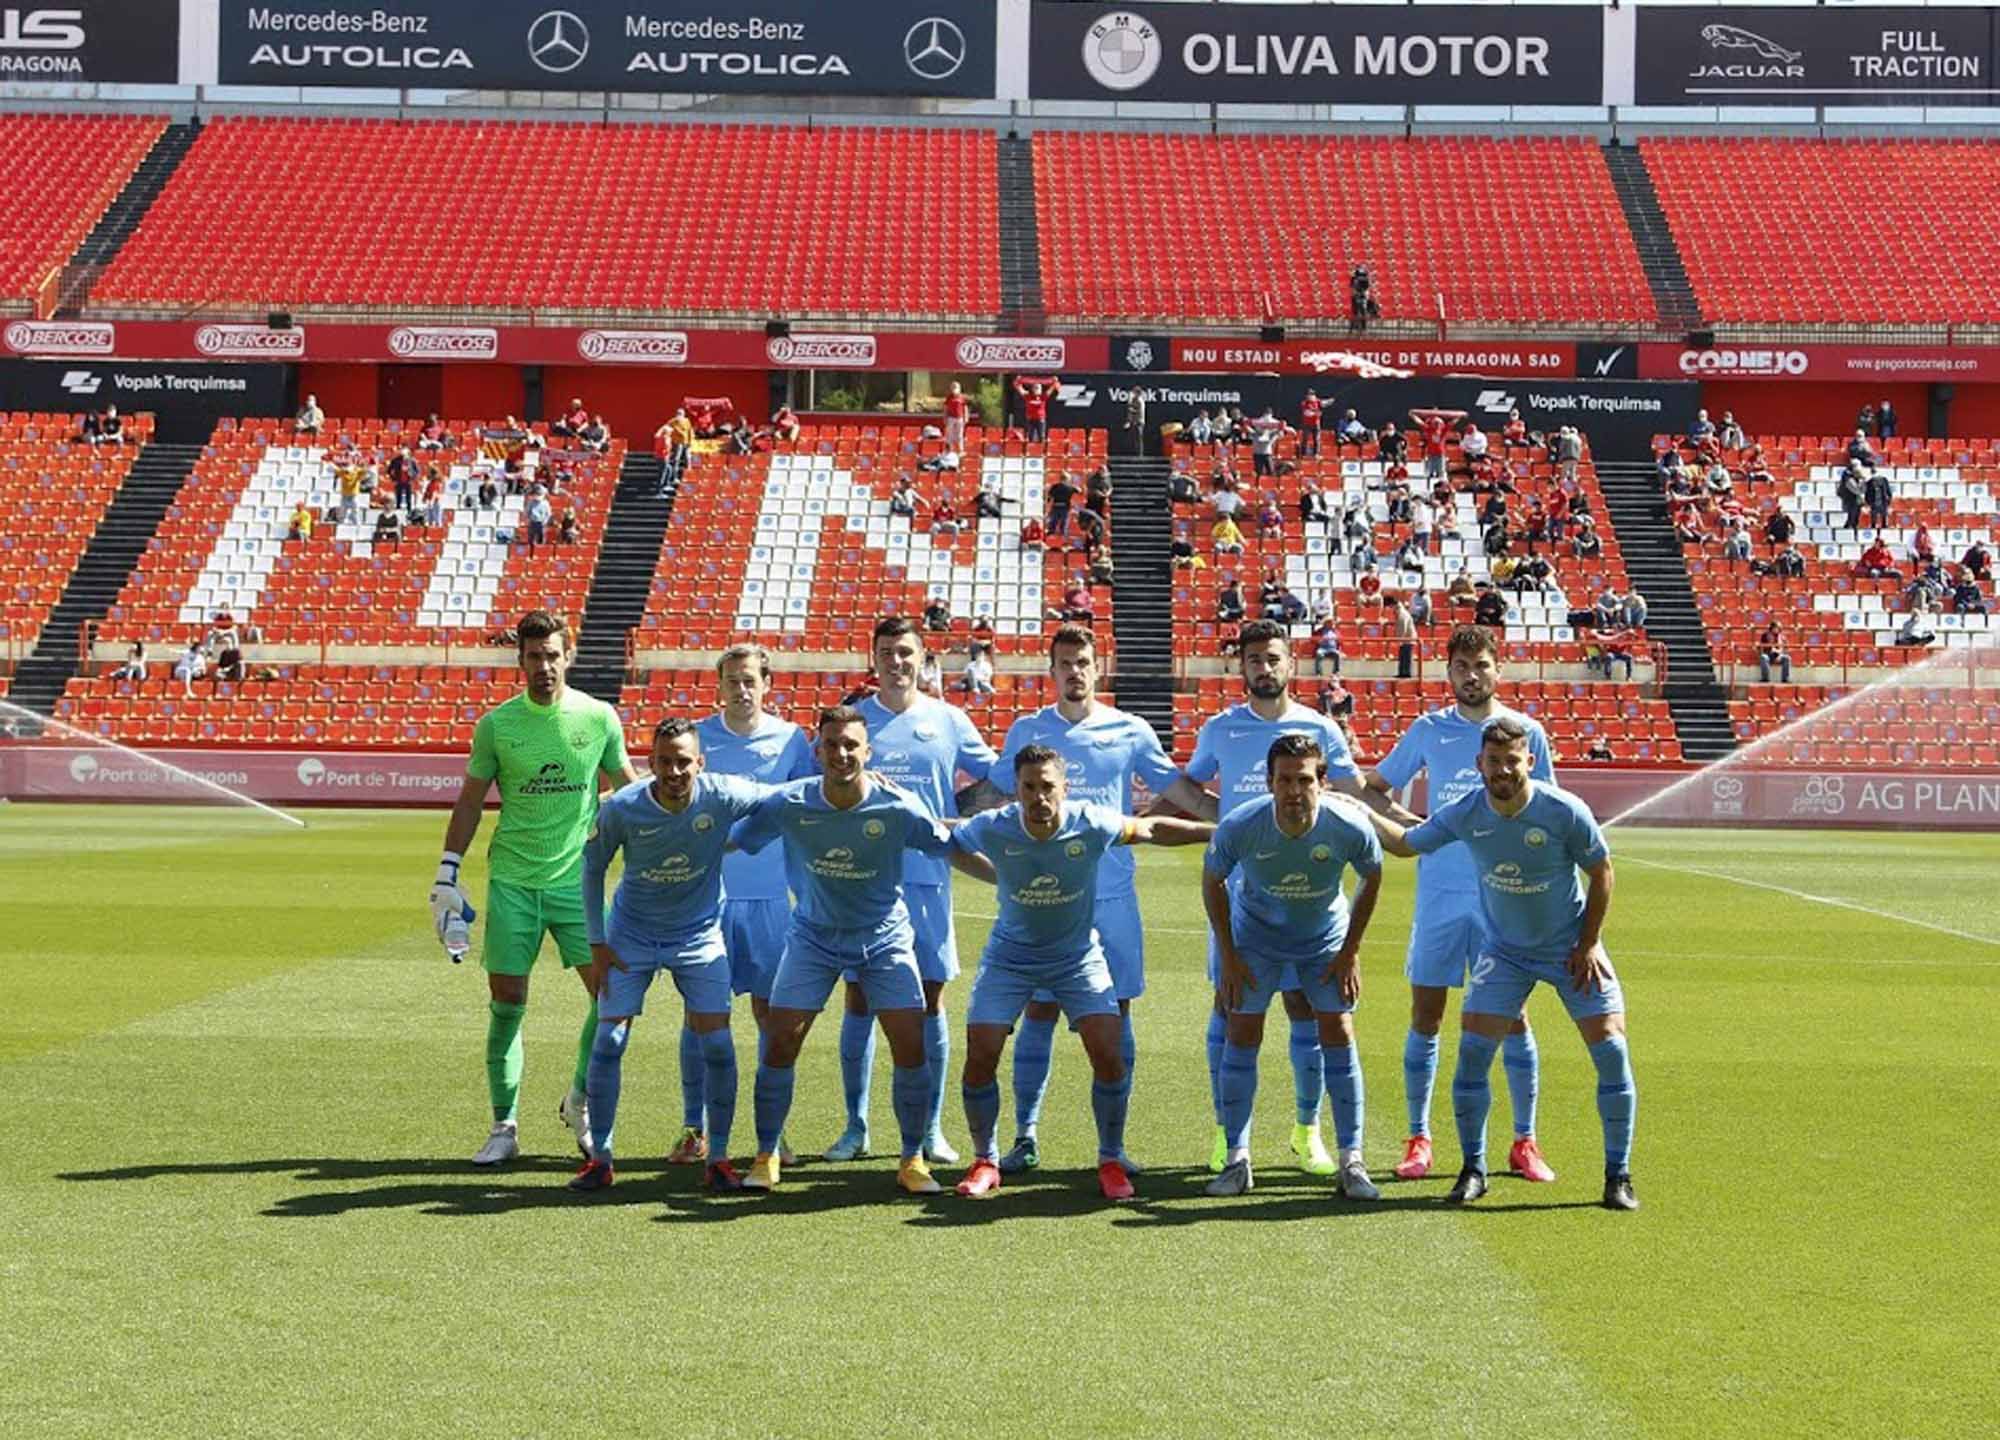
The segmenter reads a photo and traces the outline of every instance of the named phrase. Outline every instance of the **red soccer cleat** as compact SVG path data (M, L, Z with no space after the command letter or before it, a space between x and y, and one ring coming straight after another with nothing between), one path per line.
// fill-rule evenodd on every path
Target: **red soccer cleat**
M676 1143L666 1158L669 1165L686 1165L701 1164L709 1160L709 1147L706 1135L700 1130L693 1127L684 1127Z
M727 1193L740 1191L744 1188L742 1179L727 1159L707 1164L704 1181L709 1191Z
M1509 1158L1510 1169L1528 1181L1541 1183L1554 1182L1556 1174L1544 1159L1534 1138L1527 1137L1516 1140L1511 1148Z
M1135 1191L1125 1167L1120 1161L1115 1159L1101 1162L1098 1168L1100 1188L1105 1198L1114 1201L1126 1200L1134 1197Z
M610 1188L615 1178L613 1167L609 1162L598 1159L591 1159L581 1166L566 1188L573 1192L588 1193Z
M995 1161L982 1157L976 1160L971 1168L955 1188L958 1196L970 1198L987 1198L1001 1187L1001 1174Z
M1406 1139L1404 1158L1395 1166L1394 1173L1400 1180L1418 1180L1426 1177L1432 1168L1433 1156L1431 1141L1429 1135L1414 1135Z

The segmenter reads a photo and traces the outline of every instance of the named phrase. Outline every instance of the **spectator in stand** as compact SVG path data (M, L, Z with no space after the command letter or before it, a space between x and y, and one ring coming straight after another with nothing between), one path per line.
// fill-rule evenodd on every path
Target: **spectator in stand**
M1554 588L1554 574L1552 565L1546 557L1532 551L1520 560L1515 570L1515 586L1517 593L1546 592Z
M358 460L351 456L336 468L339 492L339 522L346 523L357 521L359 517L362 490L366 472Z
M1430 552L1434 527L1435 507L1425 495L1417 494L1410 497L1407 504L1408 514L1411 531L1410 542L1419 554L1427 556Z
M930 532L933 539L952 540L956 538L960 527L959 513L954 498L949 492L943 491L931 507L930 518Z
M427 417L419 433L417 448L428 451L435 451L448 447L451 439L437 413L432 411Z
M1625 593L1622 603L1622 617L1626 627L1636 630L1642 630L1646 625L1649 613L1648 603L1642 593L1635 587Z
M183 681L184 695L191 698L193 694L193 682L204 677L208 672L208 661L200 639L191 640L186 650L175 662L172 673L173 677Z
M889 511L891 516L912 519L922 510L928 508L929 502L915 487L909 474L902 474L893 482L891 495L889 499Z
M1864 402L1857 416L1857 434L1871 437L1877 434L1877 415L1872 403Z
M1705 491L1710 504L1716 504L1734 495L1734 481L1727 468L1718 456L1708 467L1705 477Z
M1338 721L1343 721L1351 717L1354 709L1354 699L1336 672L1336 677L1329 681L1323 681L1318 688L1317 701L1319 712Z
M1703 442L1713 440L1716 431L1707 411L1704 407L1698 410L1696 421L1690 426L1686 439L1698 448Z
M1047 488L1046 497L1048 503L1047 522L1047 532L1049 536L1068 535L1073 505L1079 491L1067 473L1060 474Z
M479 510L498 509L500 497L500 487L491 471L481 473L474 509Z
M1478 597L1478 591L1467 564L1463 562L1457 572L1452 576L1447 588L1447 603L1454 607L1469 606L1475 603Z
M442 474L436 465L429 465L425 470L422 502L424 509L423 519L426 527L434 530L442 527L444 522L443 501L445 487Z
M573 397L566 409L549 424L549 434L573 438L578 437L591 418L580 397Z
M1487 458L1489 446L1487 437L1474 420L1467 418L1459 440L1460 456L1470 465Z
M1103 517L1096 511L1086 507L1074 513L1074 521L1079 538L1074 547L1087 551L1106 543L1106 527Z
M1196 551L1186 523L1176 523L1170 545L1170 562L1174 569L1190 569L1201 568L1205 563Z
M1623 600L1614 587L1609 583L1596 599L1593 609L1593 627L1600 630L1616 628L1620 625L1623 615Z
M601 414L593 414L589 419L576 433L576 438L583 449L593 453L605 453L609 448L611 437L608 426Z
M1330 612L1321 618L1313 633L1313 669L1316 676L1323 673L1329 668L1337 676L1343 667L1337 621Z
M1408 439L1395 420L1385 421L1376 438L1378 457L1385 465L1407 464L1408 456Z
M773 435L777 440L788 443L796 442L800 437L802 430L800 419L787 403L780 406L772 418L771 430Z
M1656 455L1655 464L1657 481L1665 492L1671 493L1680 475L1682 467L1682 457L1677 449L1670 444L1662 446Z
M371 540L376 544L401 544L406 512L389 506L376 512Z
M1423 428L1422 443L1426 478L1434 481L1445 479L1448 438L1446 421L1443 415L1435 412L1423 414L1422 423Z
M1560 481L1567 486L1573 486L1576 482L1584 446L1583 437L1574 425L1565 424L1557 430L1552 449Z
M1108 521L1110 516L1113 485L1108 464L1101 464L1087 477L1085 489L1085 508L1093 511Z
M547 526L553 515L552 508L542 487L538 485L531 490L526 512L529 545L531 549L547 543Z
M1936 632L1929 601L1920 597L1898 631L1894 644L1900 647L1924 647L1936 642Z
M656 443L660 445L664 458L663 482L677 481L688 465L695 436L694 426L684 407L678 407L671 418L656 431Z
M1133 454L1143 456L1146 452L1147 411L1151 393L1144 385L1135 383L1129 395L1126 409L1125 426L1132 436Z
M1876 408L1875 416L1876 424L1876 432L1883 440L1896 437L1899 424L1899 418L1889 398L1884 397Z
M1224 582L1218 591L1216 616L1219 621L1233 624L1242 621L1246 612L1246 601L1240 581L1234 574L1224 576Z
M1320 444L1323 404L1315 390L1308 388L1300 407L1298 455L1317 457L1320 453Z
M1927 523L1920 521L1910 543L1912 565L1918 568L1934 564L1937 558L1934 544Z
M1974 539L1960 560L1960 568L1979 582L1990 582L1992 578L1992 561L1991 554L1984 542Z
M1479 582L1477 599L1474 606L1473 622L1493 629L1504 628L1507 616L1507 606L1504 598L1499 590L1486 582Z
M1796 525L1790 516L1774 503L1767 515L1763 527L1763 537L1774 550L1791 542L1796 532Z
M1254 475L1271 478L1275 472L1274 457L1277 440L1291 429L1288 425L1276 417L1272 408L1267 406L1256 420L1249 422L1249 437L1252 449Z
M388 477L393 491L393 503L396 509L408 513L413 507L418 470L418 465L409 447L401 447L391 459L387 468Z
M1345 413L1337 430L1337 440L1343 445L1361 446L1366 443L1372 432L1358 417L1357 410L1350 408Z
M1094 586L1112 587L1115 580L1115 569L1114 560L1108 540L1101 540L1086 548L1087 573L1089 583Z
M1610 762L1616 759L1615 753L1606 736L1600 734L1592 738L1582 757L1587 761L1600 762Z
M1504 511L1500 516L1482 528L1482 547L1485 554L1491 559L1498 559L1507 555L1511 547L1511 542L1505 522Z
M942 402L944 440L949 448L964 452L970 405L970 400L963 392L960 382L952 381Z
M1043 552L1046 542L1046 536L1043 524L1037 516L1029 515L1022 523L1019 543L1021 551L1038 554Z
M1865 496L1869 510L1871 527L1879 530L1889 524L1894 491L1887 472L1880 469L1873 469L1868 475L1865 487Z
M1854 564L1853 573L1857 578L1886 579L1900 581L1902 577L1901 572L1893 564L1894 557L1883 537L1878 533Z
M1359 332L1365 329L1370 320L1381 317L1381 308L1375 292L1372 273L1366 264L1357 264L1350 273L1350 332Z
M1420 627L1429 628L1434 623L1435 615L1429 590L1420 586L1411 593L1407 603L1413 621Z
M1032 443L1045 443L1048 434L1047 409L1049 399L1060 386L1058 377L1036 377L1023 375L1016 378L1013 389L1021 398L1025 423L1024 429L1027 440Z
M1804 559L1798 550L1790 542L1777 547L1770 564L1770 574L1782 579L1803 579L1806 573Z
M1211 532L1212 547L1216 554L1242 555L1245 548L1244 536L1231 516L1223 515L1217 522Z
M943 699L943 684L941 667L937 654L927 651L920 664L918 676L918 689L923 693L939 699Z
M1868 472L1862 462L1850 458L1844 466L1836 487L1836 495L1842 505L1844 528L1859 530L1867 493Z
M90 445L107 444L117 445L123 442L123 423L115 405L107 407L101 414L87 414L83 419L78 437L79 441Z
M1606 680L1613 679L1613 667L1623 663L1625 680L1629 681L1633 678L1634 662L1630 649L1629 636L1621 630L1614 628L1596 631L1586 644L1586 667L1601 673Z
M243 637L231 613L223 610L214 616L211 629L204 640L202 648L211 665L214 678L219 681L241 681L244 677Z
M1267 491L1260 497L1254 518L1261 538L1268 538L1274 542L1282 541L1284 525L1284 513L1278 503L1275 493Z
M577 511L573 508L564 511L558 524L557 544L573 545L579 542L579 524Z
M1002 495L999 489L997 474L991 471L982 473L975 499L975 514L977 518L1004 518L1004 507L1014 502L1010 498Z
M1719 443L1724 450L1739 451L1748 447L1747 437L1731 411L1725 411L1718 433Z
M1214 424L1209 412L1205 408L1197 411L1181 437L1191 446L1200 446L1210 444L1214 437Z
M922 611L922 620L925 628L930 632L941 633L949 631L952 621L952 613L947 599L942 595L933 595L927 599Z
M1531 443L1527 426L1518 409L1510 409L1508 418L1502 428L1501 437L1504 447L1526 447Z
M1421 575L1425 567L1428 554L1413 534L1406 538L1397 553L1397 566L1402 571Z
M923 471L941 473L947 472L956 473L961 467L961 452L947 448L938 454L920 461L918 468Z
M1259 606L1261 619L1279 619L1285 587L1276 569L1268 563L1260 585Z
M969 695L991 695L995 693L994 678L994 665L985 646L975 641L970 647L966 665L958 683L958 688Z
M1858 428L1846 448L1846 457L1851 461L1858 461L1864 466L1871 469L1879 464L1875 451L1869 442L1868 433L1865 428Z
M1906 592L1906 598L1913 601L1920 597L1928 601L1932 610L1941 610L1945 597L1950 593L1951 583L1934 559L1927 565L1918 570Z
M1595 529L1593 522L1587 517L1580 521L1570 542L1571 550L1574 557L1588 560L1600 558L1603 552L1602 542Z
M1325 494L1310 482L1301 485L1299 496L1299 515L1302 532L1308 531L1313 524L1322 523L1331 531L1333 518L1326 505Z
M1774 620L1764 628L1758 642L1758 660L1761 683L1770 684L1774 668L1778 671L1781 683L1790 684L1793 660L1787 649L1783 628Z
M1976 614L1984 616L1989 613L1986 600L1978 582L1969 571L1961 571L1953 583L1952 593L1953 609L1960 615Z
M128 648L125 663L108 673L110 679L117 680L142 680L146 679L147 651L146 643L142 640L133 642Z
M317 518L306 499L302 497L297 501L290 519L287 538L293 540L310 541Z
M1372 559L1367 561L1357 575L1355 586L1357 603L1364 606L1381 607L1385 599L1382 580L1376 565Z
M1094 609L1088 588L1080 578L1072 582L1065 591L1061 608L1053 617L1067 623L1090 625L1094 622Z
M1701 546L1708 537L1702 525L1698 510L1691 504L1674 507L1674 532L1678 542L1684 546Z
M1192 473L1177 463L1169 477L1168 488L1170 508L1174 505L1199 503L1201 496L1199 485Z
M1732 561L1748 562L1752 557L1752 543L1750 534L1740 517L1731 516L1725 523L1722 538L1723 557Z
M325 415L319 404L315 394L309 394L295 417L295 431L302 435L317 436L325 423Z

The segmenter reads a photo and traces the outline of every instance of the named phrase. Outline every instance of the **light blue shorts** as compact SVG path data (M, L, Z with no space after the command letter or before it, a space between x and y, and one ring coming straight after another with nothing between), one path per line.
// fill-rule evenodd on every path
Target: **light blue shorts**
M1276 988L1280 991L1297 991L1305 989L1297 966L1291 962L1282 962L1278 975ZM1220 955L1212 932L1208 942L1207 970L1211 987L1220 986Z
M1463 985L1469 970L1485 945L1484 930L1477 913L1477 897L1465 897L1470 910L1458 905L1439 905L1437 919L1428 914L1420 895L1406 954L1406 977L1412 985L1452 989Z
M931 983L949 982L960 974L952 910L952 891L950 883L939 886L905 885L903 889L905 904L910 913L915 957L922 980Z
M737 994L748 994L768 1000L773 978L785 948L791 905L785 898L765 899L725 900L721 907L721 922L728 959L732 989Z
M1095 903L1093 921L1098 943L1109 969L1116 998L1121 1002L1139 998L1145 990L1143 923L1136 893L1129 891L1122 895L1100 896ZM1037 1002L1056 1002L1058 998L1051 990L1040 989L1032 997Z
M669 972L689 1013L728 1014L732 1006L727 957L718 931L711 930L683 944L660 945L625 933L612 933L607 939L628 969L611 969L597 1003L601 1014L613 1016L636 1016L643 1013L646 994L658 973Z
M1095 945L1072 963L1026 965L988 953L983 956L972 985L967 1006L967 1025L1014 1026L1031 998L1052 1000L1060 1006L1072 1027L1082 1018L1095 1015L1118 1015L1120 1005L1103 951Z
M907 927L879 936L855 937L852 943L842 943L838 936L825 936L803 929L795 918L787 933L785 951L772 980L769 999L772 1007L816 1012L822 1009L843 974L861 983L870 1011L922 1009L924 1005L922 984Z
M1606 977L1602 991L1576 989L1564 960L1529 959L1484 948L1471 967L1469 984L1461 1007L1463 1012L1519 1017L1536 983L1545 983L1555 990L1573 1021L1624 1012L1622 989L1614 973Z
M1283 990L1302 989L1314 1012L1320 1014L1351 1013L1356 1006L1342 997L1337 980L1323 980L1322 976L1338 950L1329 950L1324 957L1306 964L1272 959L1238 945L1238 953L1250 969L1254 983L1244 991L1231 1013L1264 1015L1276 995Z

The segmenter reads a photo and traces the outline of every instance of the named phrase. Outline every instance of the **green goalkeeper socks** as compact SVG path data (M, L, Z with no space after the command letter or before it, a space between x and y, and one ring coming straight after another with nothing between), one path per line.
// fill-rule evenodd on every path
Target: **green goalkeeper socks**
M579 1038L577 1059L572 1081L572 1090L578 1093L586 1093L590 1059L595 1042L598 1025L598 1006L596 998L592 997Z
M521 1032L526 1010L526 1005L491 1001L486 1051L486 1064L493 1114L496 1121L512 1121L516 1119L518 1094L524 1068Z

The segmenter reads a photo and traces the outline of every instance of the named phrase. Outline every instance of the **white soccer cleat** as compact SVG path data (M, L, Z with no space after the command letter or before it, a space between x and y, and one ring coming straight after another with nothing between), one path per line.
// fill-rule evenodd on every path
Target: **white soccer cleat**
M583 1091L572 1089L559 1104L559 1120L572 1131L579 1153L587 1160L592 1159L587 1102Z
M473 1165L484 1167L494 1166L516 1158L520 1154L519 1149L516 1123L511 1121L497 1121L493 1126L485 1143L472 1160Z
M1343 1160L1338 1170L1336 1183L1341 1195L1350 1200L1372 1201L1381 1200L1381 1192L1372 1180L1360 1155L1354 1154Z

